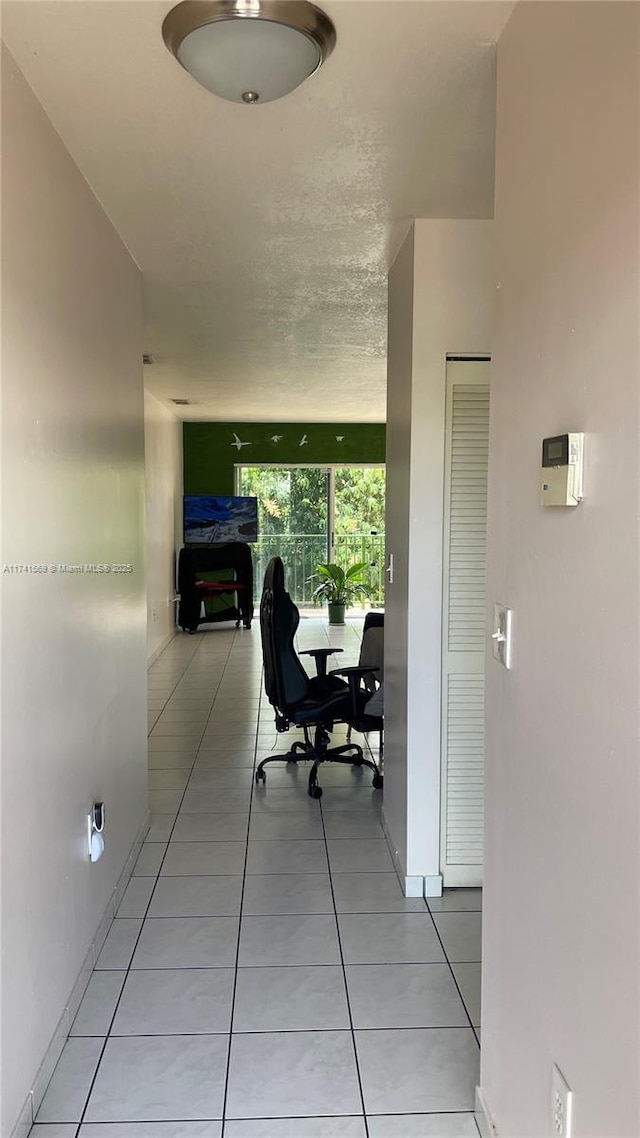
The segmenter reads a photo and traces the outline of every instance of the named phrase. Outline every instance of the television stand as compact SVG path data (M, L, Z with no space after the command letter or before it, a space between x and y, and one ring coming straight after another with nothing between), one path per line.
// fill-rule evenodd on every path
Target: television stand
M246 630L250 628L253 615L253 569L250 545L239 542L184 547L180 550L178 562L178 591L180 595L178 611L178 626L193 635L201 624L234 620L237 629L242 624ZM229 602L225 607L202 617L202 603L208 599L219 599Z

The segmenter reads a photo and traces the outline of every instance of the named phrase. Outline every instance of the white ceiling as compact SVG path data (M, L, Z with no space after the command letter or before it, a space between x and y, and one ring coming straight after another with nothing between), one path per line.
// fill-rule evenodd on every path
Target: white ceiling
M10 0L2 4L3 38L64 141L144 274L146 317L145 349L157 362L144 370L147 387L160 398L187 397L194 405L176 411L189 419L377 421L385 417L386 272L411 217L485 218L492 215L495 44L514 6L504 0L333 0L322 5L337 27L337 47L325 66L297 91L280 101L251 107L224 102L198 86L166 51L160 25L173 4L151 0Z

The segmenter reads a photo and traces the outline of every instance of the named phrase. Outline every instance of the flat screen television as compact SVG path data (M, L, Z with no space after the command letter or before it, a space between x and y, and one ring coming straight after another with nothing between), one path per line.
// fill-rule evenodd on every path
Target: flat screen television
M184 545L197 545L227 542L256 542L258 535L257 497L229 496L205 496L185 495L184 500Z

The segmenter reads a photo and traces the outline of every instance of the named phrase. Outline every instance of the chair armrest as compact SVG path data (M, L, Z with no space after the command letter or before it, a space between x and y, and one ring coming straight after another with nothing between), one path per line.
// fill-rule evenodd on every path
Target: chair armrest
M382 683L371 697L365 704L363 709L365 715L383 719L384 717L384 683Z
M301 651L298 655L309 655L314 657L316 668L317 677L324 677L327 673L327 659L331 654L343 652L343 648L318 648Z
M336 669L332 669L330 675L338 675L346 677L349 687L349 691L351 699L352 713L354 718L358 718L358 703L359 681L366 675L372 674L381 670L376 666L364 666L361 665Z
M343 675L348 677L352 675L359 677L379 671L379 666L375 665L359 665L353 666L332 669L330 674L334 675Z

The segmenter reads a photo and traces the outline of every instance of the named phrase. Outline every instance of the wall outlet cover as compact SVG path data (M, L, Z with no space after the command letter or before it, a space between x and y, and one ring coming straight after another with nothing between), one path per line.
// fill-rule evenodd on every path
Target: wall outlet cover
M554 1063L552 1071L552 1133L558 1138L572 1138L573 1094L565 1078L558 1066Z

